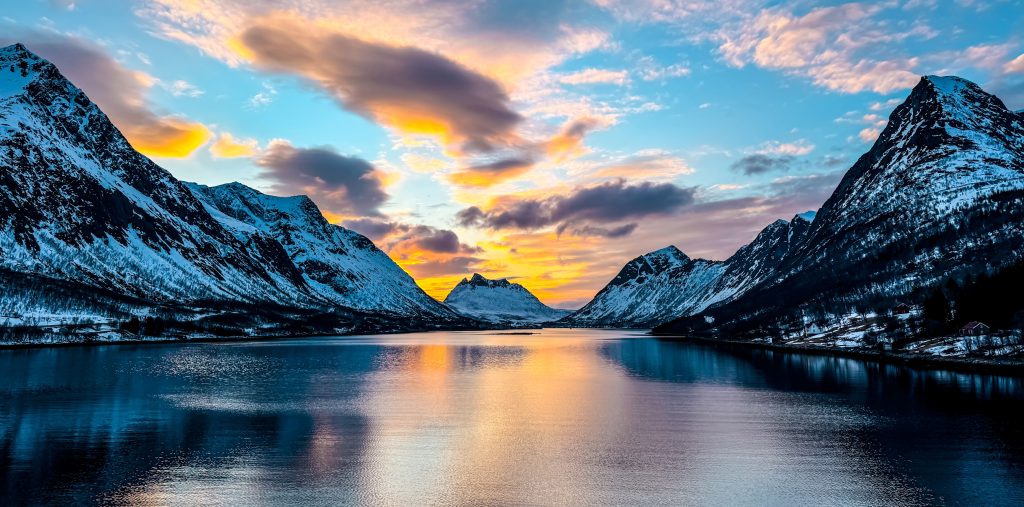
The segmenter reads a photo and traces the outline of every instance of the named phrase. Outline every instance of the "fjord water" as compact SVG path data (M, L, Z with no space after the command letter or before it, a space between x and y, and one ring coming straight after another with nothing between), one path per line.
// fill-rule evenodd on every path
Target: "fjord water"
M540 505L810 505L1019 504L1024 501L1024 397L1021 378L922 371L848 359L660 341L635 332L546 330L532 334L501 332L437 333L230 343L197 343L0 350L0 505L57 504Z

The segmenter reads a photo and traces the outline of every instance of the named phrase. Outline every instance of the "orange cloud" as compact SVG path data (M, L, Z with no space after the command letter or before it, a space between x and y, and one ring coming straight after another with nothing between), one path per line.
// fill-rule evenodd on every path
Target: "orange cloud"
M488 187L516 177L528 172L535 164L532 160L524 158L511 158L469 167L449 175L447 179L458 186L479 188Z
M120 127L123 135L136 150L150 157L183 158L189 156L211 138L212 134L203 124L196 122L191 122L171 117L165 117L152 124L128 124Z
M511 108L510 99L500 83L439 54L407 46L395 46L356 38L325 25L313 23L288 14L276 14L253 20L237 37L233 45L238 54L262 70L295 74L312 81L348 109L405 134L434 137L456 153L487 151L516 142L515 129L523 118Z
M251 157L258 153L258 142L254 139L237 139L229 133L223 132L218 136L216 141L210 146L210 150L213 156L219 158L228 158Z
M544 147L547 154L555 160L561 162L585 154L587 150L583 144L584 137L590 132L596 129L607 126L607 121L594 117L582 117L566 123L558 133L546 142Z

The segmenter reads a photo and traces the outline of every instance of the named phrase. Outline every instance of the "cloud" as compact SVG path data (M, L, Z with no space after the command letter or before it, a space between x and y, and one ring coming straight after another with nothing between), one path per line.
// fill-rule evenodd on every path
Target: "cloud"
M420 224L409 224L391 220L386 217L364 217L344 221L343 225L365 235L386 252L400 265L416 278L417 282L432 296L442 298L458 279L468 272L477 270L486 261L479 255L484 252L481 248L461 242L457 234L453 231Z
M406 265L406 267L418 281L419 280L448 275L463 275L472 272L479 271L478 266L482 263L482 259L471 256L455 256L455 257L440 259L434 259L419 263ZM450 290L451 284L447 284ZM438 297L435 291L435 297Z
M767 69L777 69L811 78L815 84L838 92L853 93L870 90L880 94L913 87L919 78L913 70L919 61L914 58L878 59L874 56L879 45L898 42L913 36L928 39L936 34L924 24L898 33L890 33L879 30L873 16L883 10L884 6L858 3L848 3L835 6L816 8L799 17L781 8L765 10L755 17L722 27L715 36L721 43L719 49L726 61L739 68L751 63Z
M196 86L184 80L176 80L169 83L161 83L161 86L171 94L176 97L187 97L194 98L202 96L205 92Z
M881 133L881 129L873 127L867 127L858 132L858 136L863 142L868 143L874 142L878 137Z
M559 132L545 143L544 151L556 161L563 161L584 154L583 138L589 133L597 129L605 127L609 124L607 120L598 117L586 116L571 120L565 124Z
M611 238L612 239L624 237L632 234L639 224L635 223L629 223L616 227L608 228L597 226L592 226L588 225L581 227L572 229L572 235L582 237L592 236L597 237Z
M526 173L533 167L534 162L531 158L513 157L468 167L452 174L448 175L448 179L454 184L465 187L488 187Z
M684 175L694 174L695 170L682 159L665 150L651 149L639 151L630 155L614 161L600 165L593 174L595 177L635 179L640 178L648 180L655 179L669 179Z
M757 175L772 172L776 172L787 171L791 169L796 159L791 155L776 155L758 153L746 156L738 160L731 165L731 169L746 175Z
M368 42L286 16L261 18L245 29L238 39L241 53L257 67L266 71L297 74L313 82L339 101L345 108L407 134L436 136L446 145L461 151L490 151L496 146L507 145L514 137L514 130L523 118L511 108L509 96L498 83L438 54L411 47L400 47Z
M21 40L32 51L56 65L63 75L81 89L110 119L135 149L148 156L180 158L189 155L208 141L212 134L203 124L177 116L159 114L147 101L147 92L158 81L148 74L128 69L108 55L101 47L79 38L55 33L31 32L21 35ZM0 39L0 44L5 45L16 41Z
M249 99L248 104L250 108L258 109L266 106L273 102L274 98L277 94L277 90L273 86L273 85L267 82L263 82L261 91L258 92Z
M595 84L613 84L621 86L629 82L629 72L624 70L612 70L604 69L588 68L583 70L571 73L560 77L559 81L564 84L576 85Z
M869 143L874 142L888 123L888 120L876 113L861 114L856 111L849 111L842 116L835 119L835 123L842 123L861 124L866 126L859 131L857 136L862 142ZM885 102L875 102L869 105L869 109L873 111L879 111L891 109L903 101L898 99L892 99ZM851 135L847 140L852 142L854 138Z
M1005 73L1024 73L1024 54L1021 54L1009 62L1006 63L1003 69Z
M389 197L383 187L383 175L368 162L360 158L343 156L329 148L297 148L285 141L273 141L257 162L264 170L262 176L273 181L272 192L280 194L306 194L326 210L334 214L379 215L379 208Z
M346 220L341 224L345 227L360 233L377 242L388 235L397 230L400 224L385 219L368 217L362 217Z
M695 189L682 188L670 183L654 183L646 182L629 186L625 180L617 180L594 186L579 188L565 195L556 195L540 199L508 197L486 211L478 207L470 207L459 211L456 216L457 224L468 227L482 227L495 230L502 229L534 230L558 224L560 231L570 227L592 224L603 224L655 215L670 214L693 202Z
M872 111L888 111L894 108L903 102L903 99L899 98L892 98L882 102L874 102L868 107Z
M809 154L815 149L815 145L810 143L803 138L794 142L788 143L781 143L777 141L772 141L762 144L756 151L756 153L770 155L785 155L800 156Z
M652 56L643 56L638 61L638 71L641 78L646 81L652 81L661 80L673 77L684 77L691 74L691 69L687 66L681 63L676 63L668 65L659 64Z
M228 132L222 132L218 136L215 142L210 145L210 151L213 156L217 158L229 158L250 157L258 154L258 141L254 139L237 139Z
M406 251L411 250L423 251L441 254L474 254L482 252L480 248L471 246L461 242L455 232L447 229L442 229L420 224L409 224L393 221L383 217L362 217L346 220L342 225L365 235L373 240L388 252L397 250Z

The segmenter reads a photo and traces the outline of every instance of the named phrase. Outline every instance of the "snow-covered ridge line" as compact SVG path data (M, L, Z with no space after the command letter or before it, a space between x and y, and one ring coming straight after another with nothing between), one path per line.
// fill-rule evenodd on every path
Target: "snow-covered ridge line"
M642 328L651 327L679 316L697 313L711 306L733 299L767 276L802 239L809 227L815 212L809 211L793 217L792 221L778 220L768 225L750 244L746 245L724 262L690 258L673 245L633 259L584 307L563 319L562 324L577 326L625 327Z
M901 300L919 300L932 288L994 271L1020 261L1024 239L1024 118L1008 110L1000 99L967 80L955 77L925 76L890 116L887 126L870 149L848 171L832 195L818 211L803 239L771 274L733 300L660 327L658 332L712 333L725 328L734 334L800 326L798 314L827 314L863 305L881 311Z

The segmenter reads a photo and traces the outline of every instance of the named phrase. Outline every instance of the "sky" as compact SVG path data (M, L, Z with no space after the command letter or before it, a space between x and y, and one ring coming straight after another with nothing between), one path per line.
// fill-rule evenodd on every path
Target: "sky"
M972 80L1016 110L1024 107L1024 1L1004 0L840 2L731 0L351 0L27 0L6 6L0 16L0 43L21 42L53 63L96 102L135 147L180 179L212 185L238 181L273 195L309 194L330 221L369 236L438 300L472 272L519 281L549 305L565 308L581 307L632 258L672 244L692 257L724 260L770 222L820 207L855 160L868 150L892 112L924 74L956 75Z

